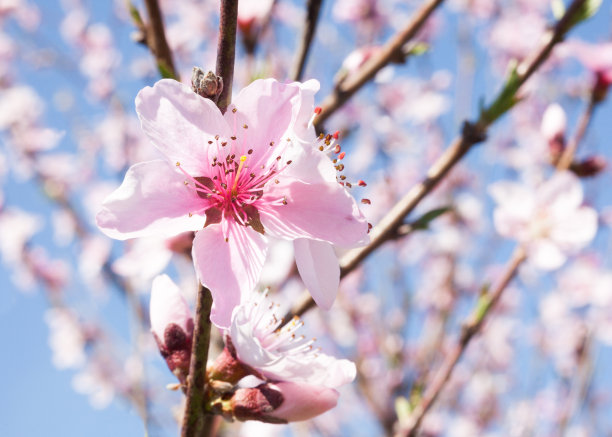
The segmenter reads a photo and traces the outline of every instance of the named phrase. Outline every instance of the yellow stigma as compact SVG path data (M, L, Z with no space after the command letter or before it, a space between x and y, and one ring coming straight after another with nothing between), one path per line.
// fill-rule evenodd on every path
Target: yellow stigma
M236 191L239 176L242 169L247 158L247 156L243 155L240 158L240 163L235 175L234 182L232 189L232 195L235 196L237 195L237 189Z

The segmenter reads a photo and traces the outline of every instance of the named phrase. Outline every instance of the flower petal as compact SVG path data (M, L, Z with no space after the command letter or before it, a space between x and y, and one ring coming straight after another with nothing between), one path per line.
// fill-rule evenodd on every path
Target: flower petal
M330 309L335 299L339 285L340 277L340 268L338 260L333 248L329 243L325 242L307 239L294 239L295 258L298 270L303 281L318 306L326 310Z
M562 219L554 224L550 232L550 237L564 249L570 251L578 250L588 245L595 236L597 229L597 214L594 209L587 207L581 207L576 210L568 212Z
M279 144L284 134L290 127L293 120L292 114L294 102L299 99L300 87L294 84L283 84L273 79L255 80L241 91L225 114L225 119L229 126L234 126L235 134L238 138L238 154L246 154L249 148L253 148L252 160L256 163L272 149L269 145L272 141Z
M286 178L283 183L273 185L264 196L264 206L259 210L261 219L265 229L278 238L289 239L305 238L321 240L343 247L352 247L364 244L368 240L367 231L367 221L358 208L353 198L337 183L327 184L323 183L315 184L309 184L295 180L291 181ZM286 198L287 205L269 205L276 200Z
M583 193L581 184L577 177L569 171L556 173L537 190L537 203L539 207L546 207L555 217L562 217L579 207L583 200Z
M102 209L96 216L97 225L109 237L121 240L131 238L157 235L166 236L172 236L187 231L194 231L202 228L204 221L202 217L195 215L189 218L189 212L199 208L202 201L189 188L185 187L183 175L165 161L156 160L136 164L129 168L122 184L102 203Z
M164 79L159 81L152 87L146 87L141 90L136 98L136 110L140 119L143 130L152 142L172 164L178 161L186 171L195 176L207 175L210 148L212 153L216 153L216 147L209 147L208 141L214 141L215 134L228 139L232 134L220 111L211 100L203 98L192 91L189 87L174 80Z
M233 308L240 304L242 298L250 294L258 281L264 262L267 250L267 243L265 237L234 222L229 222L227 232L227 243L224 236L221 225L211 225L197 232L194 241L192 253L196 271L202 284L211 290L213 298L213 305L211 315L211 321L220 328L230 327Z
M536 267L544 271L554 270L562 266L566 260L566 257L556 244L547 239L538 239L527 245L527 248L529 261Z

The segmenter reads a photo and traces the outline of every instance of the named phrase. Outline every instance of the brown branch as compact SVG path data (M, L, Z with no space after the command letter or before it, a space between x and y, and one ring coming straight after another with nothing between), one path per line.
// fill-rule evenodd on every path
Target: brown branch
M296 81L301 81L308 54L316 29L320 11L322 0L309 0L307 7L307 15L301 38L301 41L290 77Z
M508 81L491 105L483 110L476 122L465 122L460 136L454 139L452 143L428 170L424 179L410 190L382 219L372 230L370 234L370 243L363 247L351 250L340 259L341 272L341 279L353 270L369 255L386 242L396 237L398 228L403 225L405 218L417 207L421 200L427 196L449 172L467 153L473 146L485 140L488 127L512 107L503 104L514 99L519 89L548 57L556 44L562 40L564 36L571 27L573 18L580 10L586 0L574 0L562 18L555 26L546 33L539 49L518 65L513 76ZM301 296L300 300L284 318L289 321L293 315L301 315L314 306L314 302L306 292Z
M207 437L213 434L216 428L214 417L205 411L205 406L208 396L206 369L207 365L211 328L210 316L212 304L212 296L209 290L200 284L198 292L189 375L187 381L186 403L181 432L181 437ZM216 75L221 78L223 88L218 98L217 105L221 111L225 112L231 101L231 93L234 65L238 6L238 0L222 0L220 10L220 22L216 71Z
M211 328L210 317L212 298L210 291L206 288L200 285L198 292L192 350L189 374L187 381L187 395L181 435L183 437L205 437L210 427L209 423L212 417L205 415L204 409L206 398L206 367L207 363Z
M463 324L460 336L450 353L446 357L441 367L425 391L420 401L415 407L406 423L402 424L397 436L414 436L422 420L437 398L449 379L458 361L463 354L471 340L480 330L492 308L496 306L504 291L517 272L518 268L526 258L525 250L519 246L506 266L504 272L493 290L479 299L479 303L468 319Z
M428 0L413 14L405 28L394 36L391 40L386 43L377 54L366 62L357 73L352 74L342 81L330 95L326 97L321 105L321 112L314 121L315 127L320 128L326 120L354 94L377 74L384 67L395 60L399 57L406 57L402 50L403 46L416 35L436 8L442 4L444 0Z
M166 38L162 14L159 5L158 0L144 0L148 18L148 24L146 27L145 39L146 43L156 60L158 68L162 76L172 78L178 80L179 78L174 63L171 51Z
M592 96L587 107L581 115L575 135L563 151L556 165L557 170L561 171L569 169L573 162L577 148L584 137L598 101Z
M236 37L238 4L238 0L221 0L219 36L217 51L216 68L216 75L222 78L223 82L223 89L219 97L217 104L221 112L225 112L231 101L231 96L234 68Z

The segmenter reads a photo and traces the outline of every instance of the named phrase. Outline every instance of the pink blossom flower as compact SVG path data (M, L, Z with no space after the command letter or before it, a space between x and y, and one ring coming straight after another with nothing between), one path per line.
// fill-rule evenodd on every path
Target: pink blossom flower
M578 40L570 40L563 44L563 52L567 55L576 57L586 68L597 75L598 79L608 86L612 83L612 42L593 44Z
M257 284L267 251L267 236L294 241L297 265L303 280L320 306L328 309L333 302L339 281L338 261L331 244L349 248L367 241L367 223L353 198L337 182L335 169L330 159L316 147L317 138L311 123L317 82L282 84L269 79L256 81L241 91L224 116L211 101L194 94L187 86L171 80L161 80L153 87L143 88L136 100L136 107L145 133L166 159L139 163L129 169L122 185L106 199L97 217L98 226L110 237L122 239L155 235L171 236L186 231L197 231L192 252L197 273L202 283L211 290L214 300L211 318L217 326L228 327L233 309Z
M544 270L551 270L559 267L565 262L567 254L575 252L589 244L596 234L597 228L597 214L593 208L582 206L583 194L579 180L569 172L558 173L534 190L520 184L506 181L498 182L490 186L490 192L498 205L494 212L494 222L496 230L504 237L512 238L526 245L530 261L537 267Z
M355 364L345 359L338 360L312 347L313 341L295 333L304 324L297 317L282 328L282 321L273 312L274 305L266 299L266 294L260 295L254 293L250 301L246 302L235 308L232 318L232 324L227 333L231 342L230 346L239 362L256 372L257 376L272 381L287 381L334 388L352 381L356 376Z

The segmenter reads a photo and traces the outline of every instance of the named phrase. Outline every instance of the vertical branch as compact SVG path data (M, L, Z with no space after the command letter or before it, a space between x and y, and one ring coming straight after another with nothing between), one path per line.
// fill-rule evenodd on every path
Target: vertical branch
M223 89L219 97L217 105L223 114L231 102L232 85L234 68L237 22L238 0L221 0L219 37L217 49L216 70L216 75L222 78L223 82Z
M146 42L156 59L158 68L162 76L177 79L178 77L173 60L172 54L167 42L164 27L163 19L159 5L158 0L145 0L145 6L147 11L148 21L148 25L146 28Z
M207 418L204 413L204 408L206 392L206 367L208 359L208 354L211 328L210 317L212 302L212 297L210 291L206 288L200 285L198 292L192 350L190 365L189 375L187 379L187 393L186 404L182 427L181 437L193 437L206 436L206 430L211 427L206 426Z
M214 425L213 416L206 414L205 407L207 392L206 370L210 338L211 327L210 316L212 304L212 296L209 289L200 285L198 292L194 331L189 375L187 379L187 398L181 433L181 437L205 437L214 433ZM231 94L234 66L237 23L238 0L221 0L219 37L217 56L216 75L221 77L223 86L216 105L224 113L231 101Z
M322 0L309 0L307 7L307 14L301 38L300 44L291 74L291 78L296 81L301 81L309 51L316 29L320 11Z

